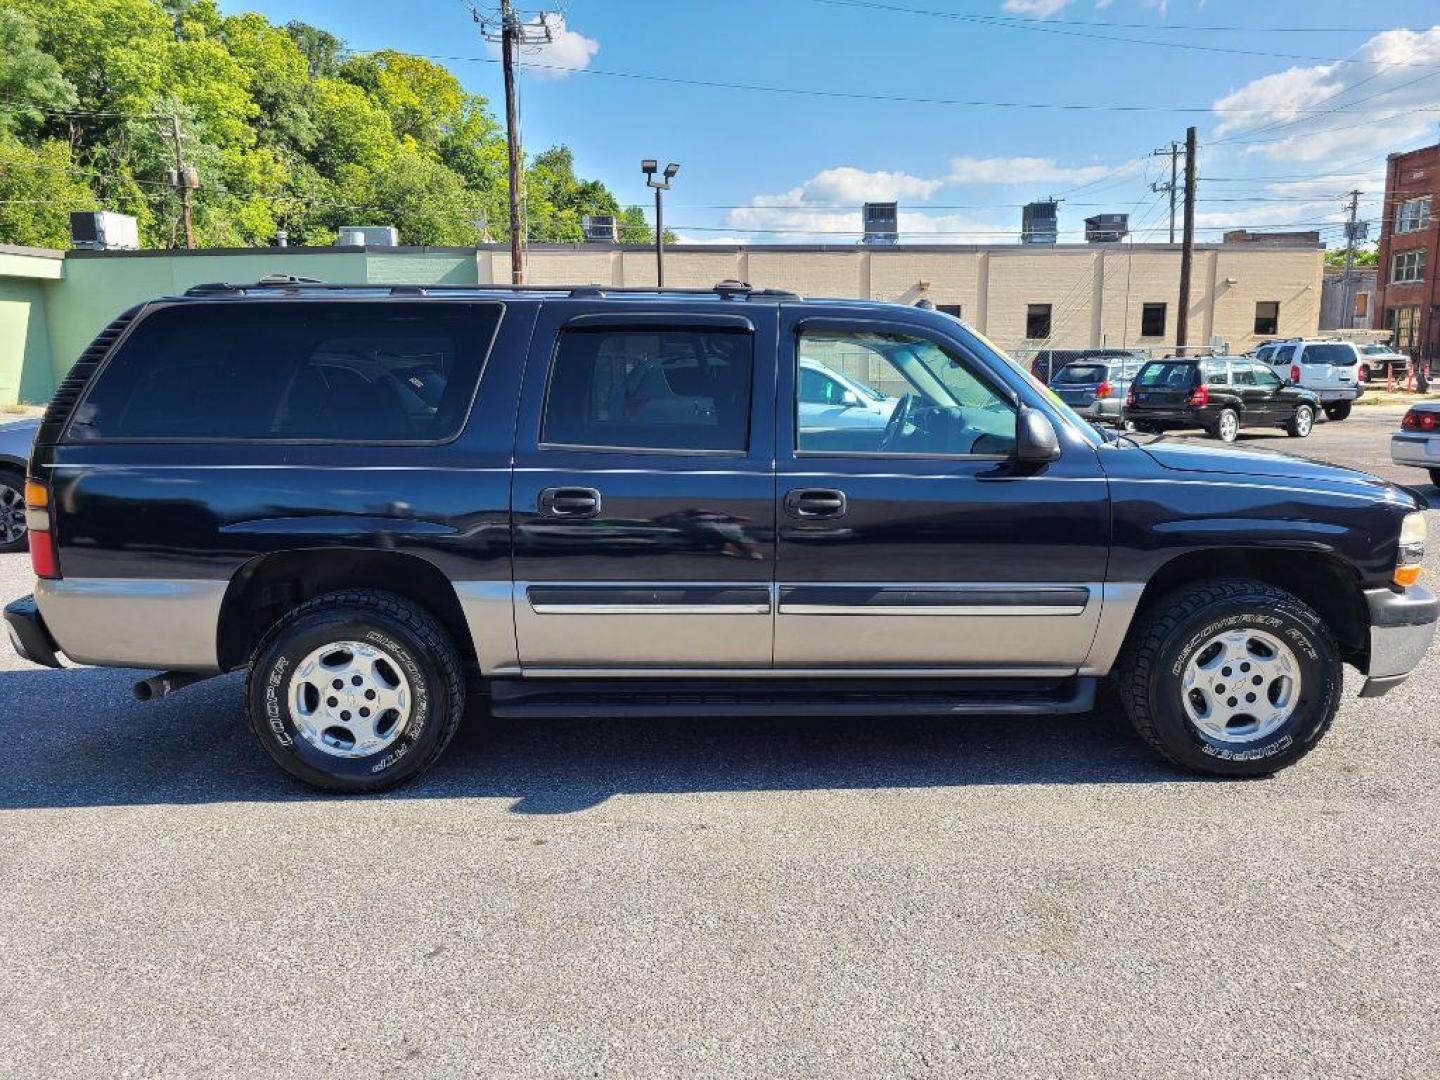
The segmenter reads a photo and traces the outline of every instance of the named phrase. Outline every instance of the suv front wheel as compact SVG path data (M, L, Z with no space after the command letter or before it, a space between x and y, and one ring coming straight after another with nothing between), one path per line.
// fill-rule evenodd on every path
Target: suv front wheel
M465 708L465 690L460 657L444 629L430 614L395 594L365 590L322 595L291 610L265 635L250 659L246 688L247 714L255 739L283 770L313 786L331 791L358 793L384 790L417 776L437 760L453 736Z
M1115 681L1126 712L1139 734L1163 757L1192 771L1232 777L1266 775L1294 763L1318 743L1338 710L1343 670L1334 638L1316 612L1293 595L1256 579L1213 579L1186 585L1156 601L1130 635L1116 670Z

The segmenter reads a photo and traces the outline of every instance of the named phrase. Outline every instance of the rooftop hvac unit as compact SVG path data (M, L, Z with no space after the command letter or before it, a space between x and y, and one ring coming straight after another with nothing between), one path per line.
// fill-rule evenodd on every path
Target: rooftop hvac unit
M614 215L584 215L581 220L585 243L617 243L619 238L619 219Z
M100 250L135 250L139 249L137 222L133 216L103 211L70 212L70 229L72 246L77 249Z
M1120 213L1110 213L1092 216L1085 219L1085 232L1087 243L1118 243L1128 235L1128 214Z
M1058 204L1054 199L1026 204L1022 211L1022 244L1056 244L1058 237Z
M867 202L862 208L863 243L868 244L898 244L898 202Z
M398 230L392 226L351 226L339 228L338 242L339 246L395 247L399 245Z

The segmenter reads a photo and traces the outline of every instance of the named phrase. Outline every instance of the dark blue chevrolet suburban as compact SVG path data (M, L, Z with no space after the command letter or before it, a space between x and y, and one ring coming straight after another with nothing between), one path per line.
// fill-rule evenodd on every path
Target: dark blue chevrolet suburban
M1360 473L1274 454L1100 435L962 321L936 312L877 303L808 299L728 281L708 290L377 286L329 286L294 280L248 286L212 285L120 315L79 359L39 427L25 491L36 592L5 609L13 642L28 660L161 669L135 686L142 698L241 668L254 737L286 772L331 791L375 791L414 777L439 757L479 688L494 715L1039 714L1088 710L1099 679L1111 678L1140 736L1184 768L1233 777L1276 771L1313 748L1336 715L1345 663L1360 671L1372 696L1405 679L1432 641L1438 603L1417 583L1425 536L1422 504L1407 490ZM831 371L893 403L851 423L844 394L827 409L798 408L799 372Z

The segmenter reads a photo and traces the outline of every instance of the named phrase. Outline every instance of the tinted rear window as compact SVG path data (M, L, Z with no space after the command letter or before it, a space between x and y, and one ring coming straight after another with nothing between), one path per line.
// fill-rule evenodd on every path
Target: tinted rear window
M439 441L457 436L465 421L500 311L499 305L403 302L281 302L188 303L158 310L144 319L108 362L75 413L68 432L71 439L287 440L360 442Z
M552 444L587 447L742 452L748 447L752 342L749 332L657 328L653 330L572 330L562 333L552 369L543 425L543 441Z
M1195 381L1196 365L1192 362L1158 362L1148 364L1140 370L1136 380L1140 386L1150 388L1187 388Z
M1108 369L1105 365L1087 364L1072 364L1057 372L1052 381L1056 384L1097 384L1108 378Z
M1341 344L1313 344L1305 347L1301 355L1301 364L1326 364L1344 366L1356 363L1356 356L1351 347Z

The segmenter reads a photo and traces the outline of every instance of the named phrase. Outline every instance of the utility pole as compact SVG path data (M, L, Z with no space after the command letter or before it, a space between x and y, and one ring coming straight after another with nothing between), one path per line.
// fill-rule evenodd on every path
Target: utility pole
M199 184L194 170L188 167L184 161L182 133L178 114L170 114L171 136L173 141L175 154L175 168L170 182L177 188L181 200L183 224L187 249L193 250L195 246L192 218L191 189Z
M1168 184L1161 182L1152 182L1151 187L1155 193L1169 193L1169 243L1174 244L1175 240L1176 210L1176 200L1178 188L1178 159L1181 145L1173 141L1168 148L1163 148L1153 151L1151 156L1169 156L1171 163L1171 178Z
M524 252L525 226L522 201L523 161L518 115L514 66L521 45L549 43L552 39L547 13L540 13L538 23L524 24L508 0L500 0L500 16L498 28L474 3L470 5L472 16L485 40L500 44L501 48L505 103L508 151L510 240L512 284L525 284Z
M1197 132L1194 126L1187 128L1185 150L1186 154L1185 173L1183 234L1179 288L1179 307L1177 321L1177 355L1184 355L1188 341L1188 317L1190 301L1194 238L1194 228L1196 185Z
M1358 208L1358 201L1362 193L1358 190L1352 190L1348 195L1348 210L1349 218L1346 229L1346 245L1342 291L1342 307L1341 314L1342 324L1348 328L1353 326L1353 303L1351 293L1356 240L1361 239L1361 229L1357 220Z

